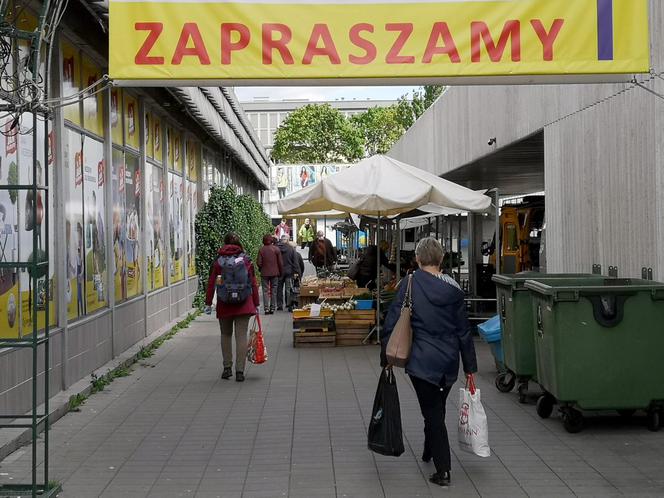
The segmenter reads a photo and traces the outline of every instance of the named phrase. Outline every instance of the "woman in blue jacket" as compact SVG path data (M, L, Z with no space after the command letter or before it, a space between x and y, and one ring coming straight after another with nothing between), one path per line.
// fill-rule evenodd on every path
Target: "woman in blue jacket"
M468 376L477 371L477 365L474 345L464 303L464 293L453 279L439 271L444 252L439 242L433 238L424 238L416 246L416 258L419 268L413 275L412 288L412 310L411 323L413 334L412 350L406 369L415 389L424 420L425 441L422 461L429 462L432 457L437 471L430 478L431 482L443 486L449 485L451 462L449 443L444 421L446 400L458 375L460 356L462 361L464 373ZM382 337L381 365L386 365L385 347L399 317L407 286L401 285L397 296L388 312Z

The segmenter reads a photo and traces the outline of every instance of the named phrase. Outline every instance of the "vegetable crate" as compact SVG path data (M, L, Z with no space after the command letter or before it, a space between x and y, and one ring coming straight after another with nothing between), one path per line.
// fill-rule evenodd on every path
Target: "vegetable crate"
M370 329L376 322L374 310L340 310L335 313L336 341L336 346L354 346L363 345L363 341L367 335Z
M296 348L313 347L334 347L336 343L336 334L334 325L334 321L330 318L302 318L293 320L294 329L293 336L293 345Z

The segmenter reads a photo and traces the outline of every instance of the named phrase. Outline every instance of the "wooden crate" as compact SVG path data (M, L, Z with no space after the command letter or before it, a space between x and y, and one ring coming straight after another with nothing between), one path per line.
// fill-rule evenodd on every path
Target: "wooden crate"
M313 297L317 298L319 295L319 287L317 286L301 286L300 289L300 298L305 297Z
M310 318L310 310L295 309L297 310L293 310L293 319L297 319ZM320 317L325 318L329 318L333 317L334 313L329 309L320 309Z
M376 315L375 310L340 310L335 313L335 322L343 327L350 328L354 328L366 326L373 326L376 322Z
M370 330L369 328L349 328L345 329L337 329L336 334L336 346L359 346L364 344L362 342L368 334Z
M304 329L293 332L293 345L295 348L308 347L334 347L336 344L336 333L333 331L325 330Z

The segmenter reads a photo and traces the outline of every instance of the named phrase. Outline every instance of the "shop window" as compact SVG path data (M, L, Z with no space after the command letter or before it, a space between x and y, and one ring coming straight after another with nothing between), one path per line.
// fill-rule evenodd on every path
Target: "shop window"
M83 145L83 179L85 258L85 294L86 312L90 313L105 306L107 301L105 287L107 279L105 223L105 197L104 193L105 167L103 142L84 136Z
M110 93L111 130L111 134L113 143L122 146L124 143L123 128L124 130L123 121L123 112L122 91L117 88L113 88Z
M169 172L170 212L169 217L170 265L170 271L171 281L176 282L184 279L184 214L183 197L184 191L183 179L178 175Z
M147 213L147 219L148 223L147 230L147 264L148 290L155 290L163 287L165 283L165 272L166 256L164 244L164 238L165 234L162 229L163 223L163 213L164 191L163 173L160 167L150 163L146 163Z
M114 263L113 267L114 277L115 299L117 303L127 298L126 290L127 288L126 281L127 276L126 257L126 236L127 230L125 200L125 168L124 153L120 150L114 148L112 152L112 181L113 203L113 259Z
M195 219L198 208L198 193L196 183L187 180L187 192L188 198L187 202L188 214L188 220L189 234L187 240L187 260L188 270L187 274L190 276L195 276L196 272L195 257L196 253L195 238Z
M124 188L125 194L126 238L125 247L126 277L126 297L130 298L141 294L143 290L141 276L142 261L141 218L141 199L142 185L139 156L126 152L125 157L125 184Z
M139 151L140 140L139 142L140 130L140 125L138 117L138 103L137 99L125 91L123 97L124 123L125 145Z
M201 148L200 143L190 138L187 142L186 150L187 178L195 182L198 180L198 172L201 166Z
M103 117L102 92L92 93L99 88L93 88L85 97L83 101L83 124L85 129L101 137L104 137L104 124ZM82 57L82 86L87 87L93 85L101 79L102 75L102 70L86 57Z
M163 160L162 133L162 127L161 120L158 116L152 115L152 135L154 155L154 159L157 163L161 164Z
M81 89L81 60L79 52L74 46L63 39L62 44L62 55L63 59L62 74L62 97L69 97L78 93ZM74 101L64 107L64 118L74 124L81 125L80 106L79 101Z

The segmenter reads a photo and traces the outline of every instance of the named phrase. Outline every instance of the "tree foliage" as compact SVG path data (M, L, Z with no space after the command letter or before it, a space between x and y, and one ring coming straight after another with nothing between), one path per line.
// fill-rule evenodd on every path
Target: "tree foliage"
M360 132L364 138L365 155L370 156L376 154L383 154L389 151L392 146L403 134L405 130L398 120L398 110L397 106L391 106L387 107L373 107L362 113L351 117L351 122Z
M333 108L328 104L310 104L294 111L286 118L276 131L272 153L272 159L277 162L297 164L302 163L354 162L364 157L388 152L393 145L434 102L442 94L444 86L424 86L408 95L403 95L395 106L383 107L374 107L348 119L338 110Z
M363 139L357 128L353 127L341 112L327 104L310 104L290 113L276 131L272 153L272 159L279 162L298 163L354 162L364 156Z
M417 90L412 92L411 99L407 94L402 96L398 101L397 108L397 120L404 130L405 133L415 122L438 98L442 94L445 86L427 85L421 87Z
M197 214L195 221L196 253L196 267L199 278L199 289L195 301L195 305L200 306L204 303L205 293L210 269L218 256L218 249L222 246L225 235L232 231L237 233L247 254L255 261L262 242L262 236L273 231L271 222L260 203L250 196L246 195L237 195L233 187L212 186L209 193L209 200Z

